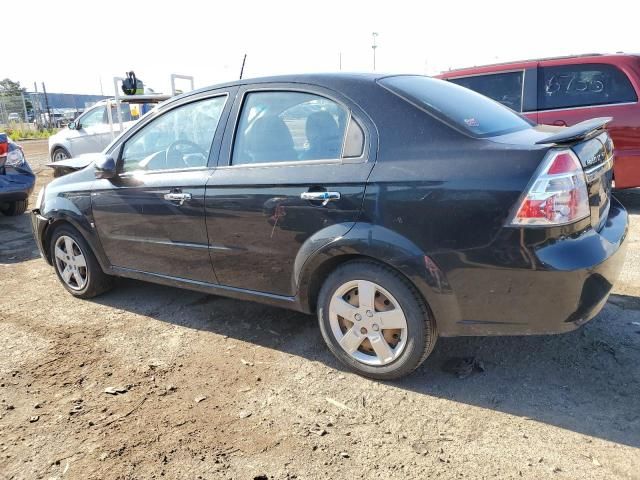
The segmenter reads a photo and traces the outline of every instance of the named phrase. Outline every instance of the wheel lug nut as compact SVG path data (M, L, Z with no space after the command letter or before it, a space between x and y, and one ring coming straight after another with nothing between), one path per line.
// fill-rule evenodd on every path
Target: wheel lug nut
M368 311L367 309L366 314L368 317L373 317L373 312L369 310Z
M354 317L356 321L360 321L362 318L362 316L358 313L356 313Z
M379 326L377 324L373 324L372 327L373 330L377 332L378 330L379 332Z
M360 330L361 334L366 335L367 333L367 329L364 327L363 326Z

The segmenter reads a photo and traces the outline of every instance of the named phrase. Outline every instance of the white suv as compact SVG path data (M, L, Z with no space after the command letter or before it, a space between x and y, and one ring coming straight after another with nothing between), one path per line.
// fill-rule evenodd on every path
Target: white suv
M55 162L87 153L101 152L120 131L120 126L116 106L112 101L101 101L86 111L75 120L49 138L49 153L51 160ZM126 104L121 104L122 122L125 130L136 122L140 116L138 106ZM107 105L110 105L113 125L114 136L113 138L108 118Z

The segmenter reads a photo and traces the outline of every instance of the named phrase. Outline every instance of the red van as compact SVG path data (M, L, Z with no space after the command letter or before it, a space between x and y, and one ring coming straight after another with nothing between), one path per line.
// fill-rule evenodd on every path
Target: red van
M616 188L640 187L640 105L637 100L640 95L640 55L622 54L609 55L589 54L578 56L551 58L505 63L447 71L438 76L483 94L523 114L537 123L562 126L569 126L594 117L612 117L613 121L607 126L615 146L614 180Z

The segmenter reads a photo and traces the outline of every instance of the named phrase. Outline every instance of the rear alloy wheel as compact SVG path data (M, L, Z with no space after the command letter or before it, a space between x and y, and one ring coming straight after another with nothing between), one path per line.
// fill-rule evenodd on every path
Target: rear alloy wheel
M433 319L423 300L408 281L393 269L371 262L359 261L345 264L330 275L320 292L318 314L322 334L330 349L344 364L365 376L383 380L393 379L406 375L419 366L433 349L437 336Z
M56 229L52 234L50 246L51 257L58 277L65 288L73 295L80 298L91 298L110 289L113 283L113 279L104 273L84 238L71 227L66 225Z

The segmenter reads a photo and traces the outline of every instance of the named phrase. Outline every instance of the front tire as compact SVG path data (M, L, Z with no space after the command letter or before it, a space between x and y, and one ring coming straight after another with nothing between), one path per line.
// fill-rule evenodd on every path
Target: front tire
M109 290L113 287L113 278L103 272L94 254L85 239L71 225L63 225L55 229L51 236L50 247L50 255L58 278L67 291L76 297L85 299L94 297Z
M63 148L62 147L58 147L53 150L52 155L52 162L56 162L64 160L71 158L70 154Z
M2 213L7 216L14 216L21 215L27 210L28 206L28 199L19 201L15 201L10 203L2 209Z
M397 379L412 372L424 361L434 348L437 337L435 322L425 302L412 284L398 272L386 266L370 261L353 261L340 266L327 278L320 291L318 301L318 319L323 338L334 355L345 365L361 375L378 380Z

